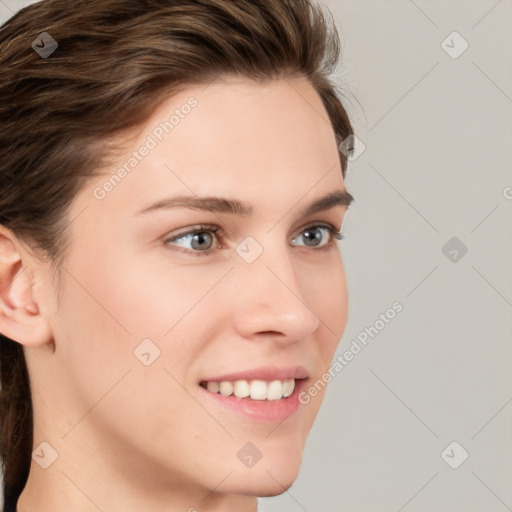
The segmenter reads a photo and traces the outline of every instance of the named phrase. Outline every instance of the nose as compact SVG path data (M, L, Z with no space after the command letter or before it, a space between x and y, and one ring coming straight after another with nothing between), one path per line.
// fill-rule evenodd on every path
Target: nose
M236 283L234 290L236 297L235 301L234 320L235 327L239 335L249 339L253 338L270 337L281 344L295 343L315 332L319 325L320 320L313 310L311 302L315 297L305 295L296 269L293 265L292 257L286 247L282 246L272 251L268 246L254 262L248 263L241 258L237 263L232 276Z

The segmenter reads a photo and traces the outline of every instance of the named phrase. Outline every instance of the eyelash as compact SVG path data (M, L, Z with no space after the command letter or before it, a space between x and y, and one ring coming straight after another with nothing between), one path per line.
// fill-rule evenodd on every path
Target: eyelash
M326 229L331 234L331 240L326 244L317 248L312 247L310 248L317 251L330 249L334 246L337 246L337 241L343 240L346 237L331 224L314 224L304 228L302 232L318 228ZM222 232L221 228L214 225L202 224L187 232L181 233L165 240L164 243L166 245L179 239L182 238L200 233L213 233ZM202 251L179 250L180 252L194 256L207 256L215 249L210 249Z

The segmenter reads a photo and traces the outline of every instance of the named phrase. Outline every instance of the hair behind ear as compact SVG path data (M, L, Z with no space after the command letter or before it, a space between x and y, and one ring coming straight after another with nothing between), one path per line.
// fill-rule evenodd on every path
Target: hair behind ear
M30 463L33 440L32 404L28 371L25 361L22 345L0 334L0 454L2 461L4 503L3 512L16 512L16 505L18 498L26 484L30 469Z

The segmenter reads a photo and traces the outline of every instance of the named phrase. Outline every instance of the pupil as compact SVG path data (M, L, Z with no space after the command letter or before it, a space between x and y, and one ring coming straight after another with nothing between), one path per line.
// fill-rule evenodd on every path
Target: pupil
M199 244L201 244L203 243L205 238L203 233L200 234L196 234L194 237L195 242L196 241L198 240L199 242ZM200 246L199 248L201 248Z
M318 230L314 231L315 230L307 230L306 233L307 238L310 238L309 234L314 233L312 238L314 242L315 238L316 239L318 243L313 245L318 245L319 241L320 243L321 235Z

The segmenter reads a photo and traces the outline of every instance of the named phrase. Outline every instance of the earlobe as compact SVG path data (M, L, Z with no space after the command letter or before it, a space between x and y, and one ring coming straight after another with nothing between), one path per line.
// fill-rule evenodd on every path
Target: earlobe
M35 261L21 249L21 244L12 233L4 227L0 225L0 333L25 346L36 346L52 342L52 334L46 318L42 315L32 288L33 272L31 265Z

